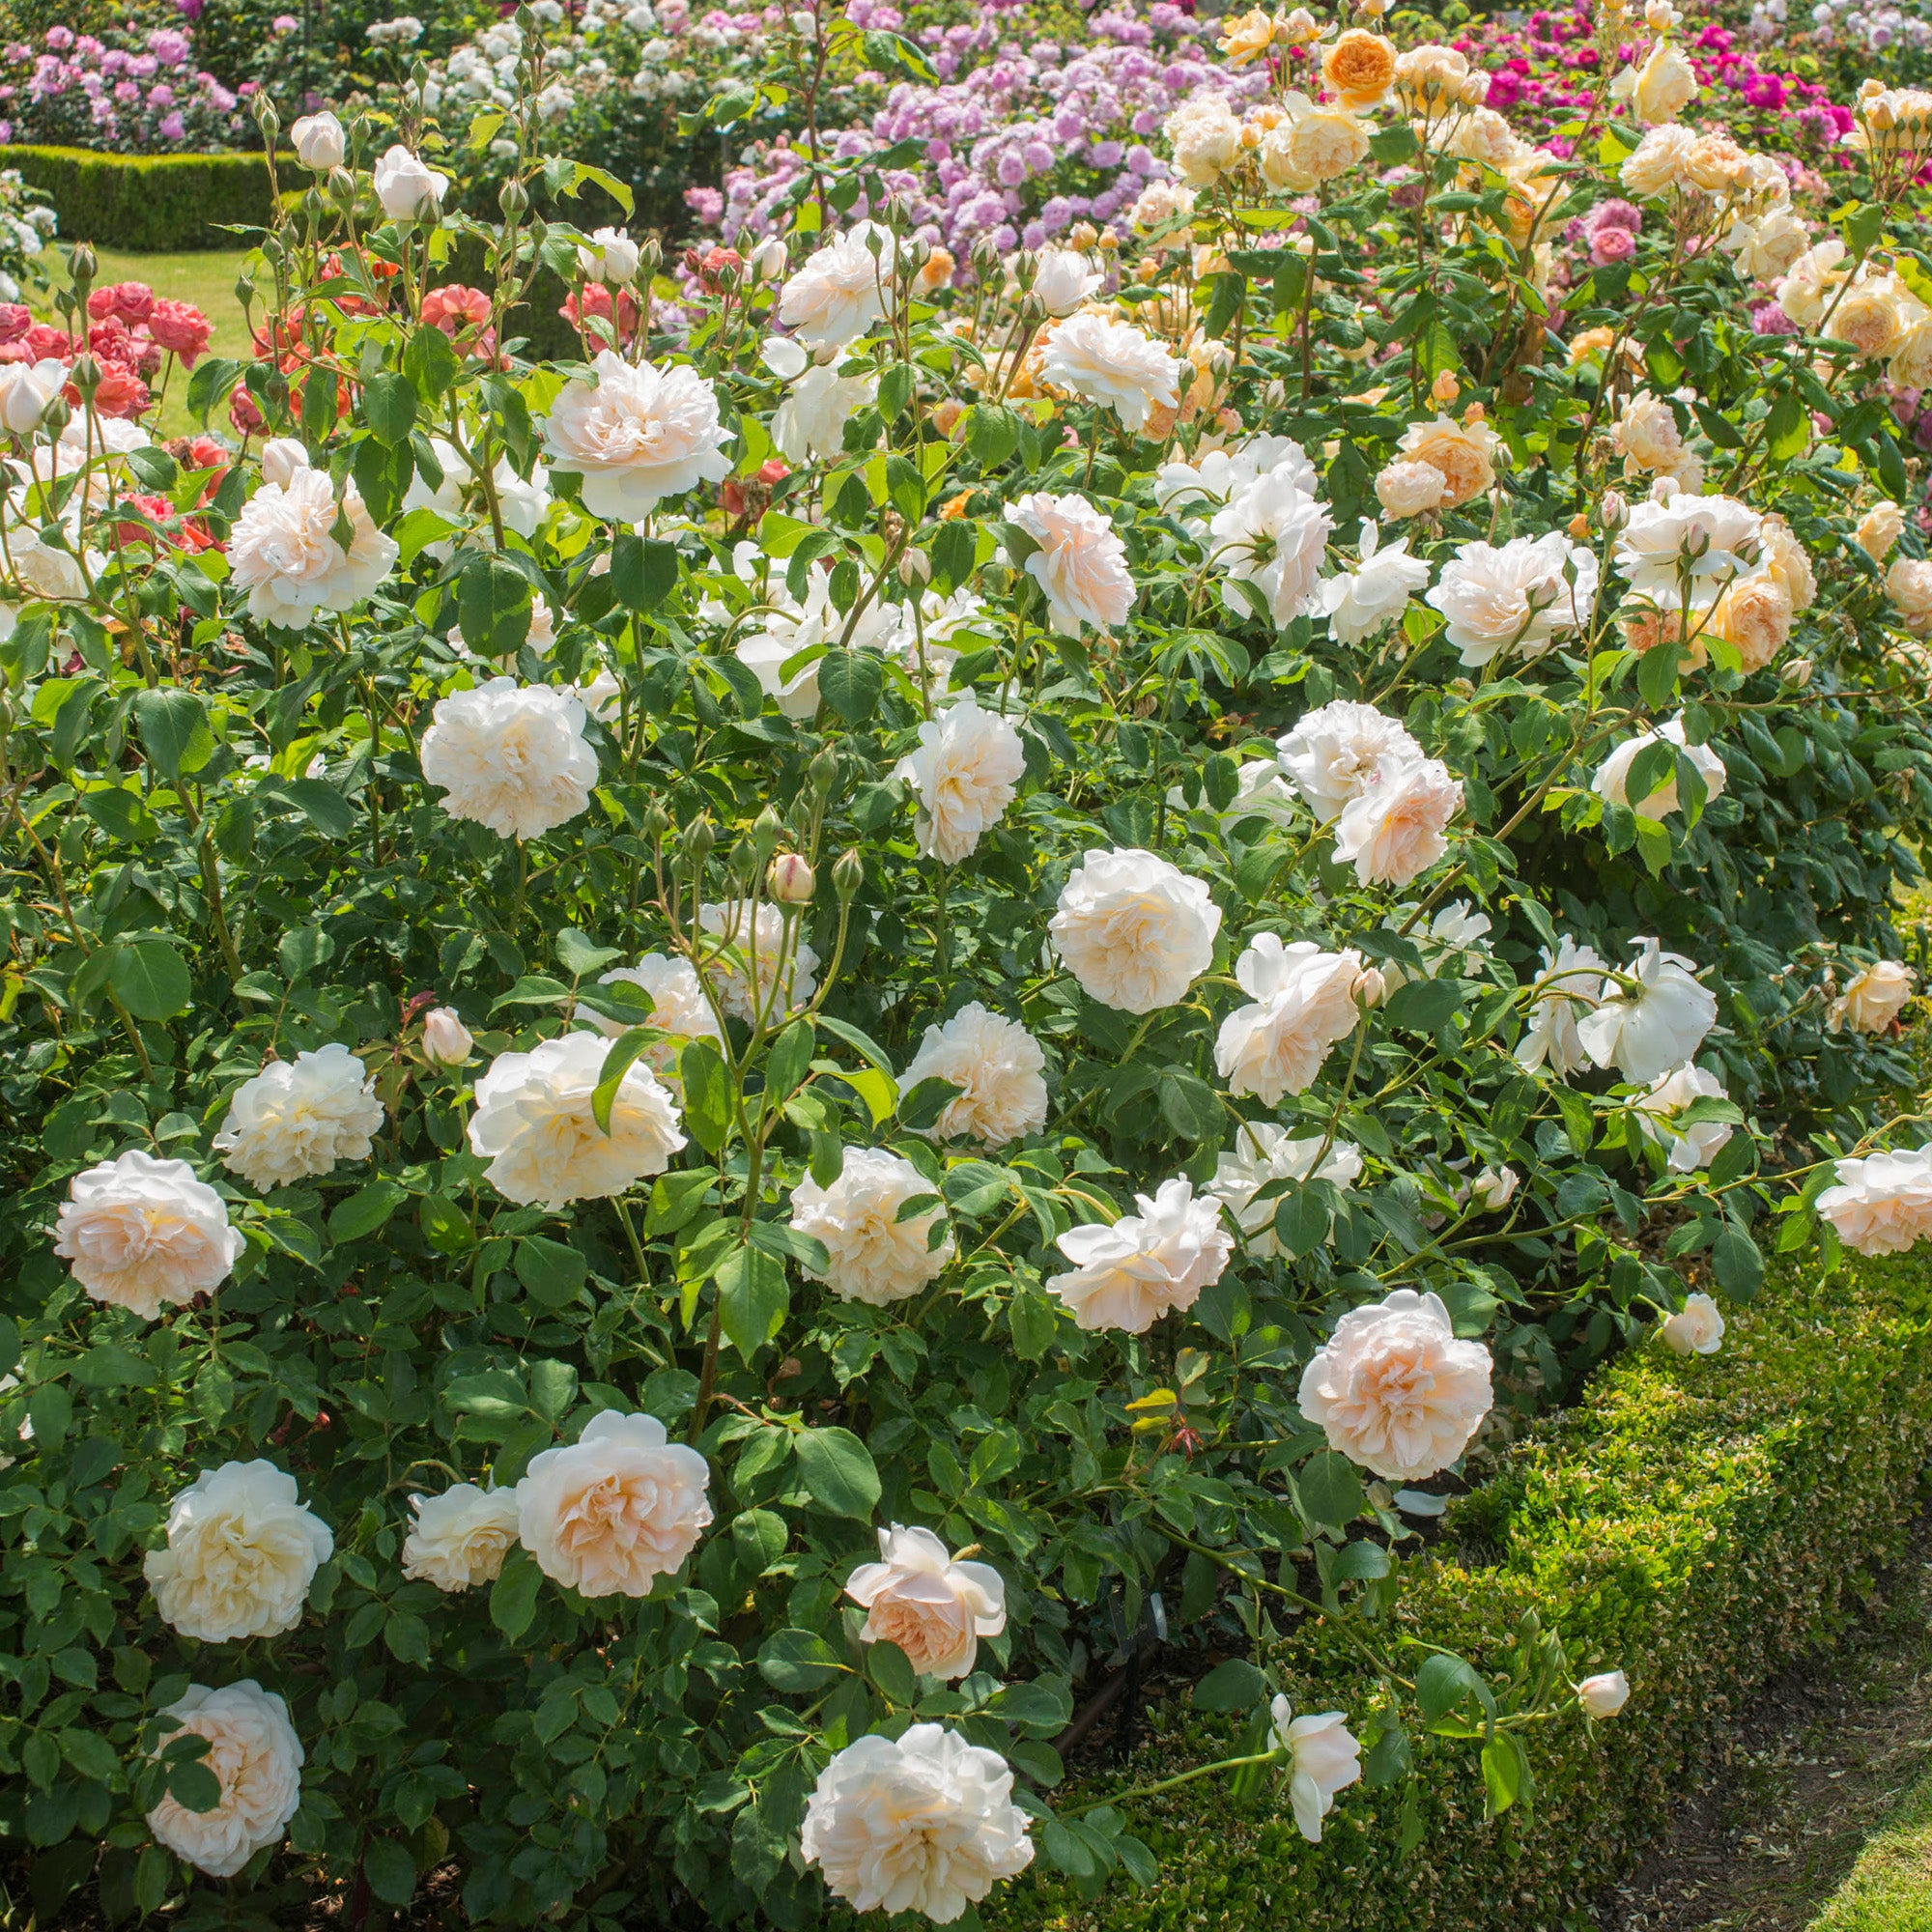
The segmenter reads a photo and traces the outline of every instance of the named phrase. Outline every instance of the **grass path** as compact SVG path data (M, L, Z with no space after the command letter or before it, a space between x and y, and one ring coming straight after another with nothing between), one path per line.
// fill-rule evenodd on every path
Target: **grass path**
M1887 1825L1868 1840L1857 1865L1813 1922L1809 1932L1927 1932L1932 1926L1932 1770L1926 1771L1909 1790Z

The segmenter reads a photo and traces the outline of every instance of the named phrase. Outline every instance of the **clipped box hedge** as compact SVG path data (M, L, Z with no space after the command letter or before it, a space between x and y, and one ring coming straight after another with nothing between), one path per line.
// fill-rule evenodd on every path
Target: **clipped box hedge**
M267 157L257 153L141 156L52 146L10 145L0 148L0 166L13 167L51 201L59 216L61 240L142 253L196 251L241 245L238 238L221 232L221 223L267 224L273 205Z
M1406 1629L1484 1662L1486 1642L1534 1606L1562 1631L1577 1673L1622 1664L1634 1687L1629 1706L1589 1743L1574 1721L1532 1733L1536 1809L1486 1824L1476 1764L1463 1747L1431 1742L1422 1755L1425 1838L1406 1859L1399 1853L1401 1787L1343 1793L1319 1847L1301 1840L1284 1804L1236 1805L1216 1778L1135 1805L1136 1828L1162 1861L1158 1883L1143 1893L1120 1877L1091 1905L1065 1889L1020 1885L990 1917L1002 1926L1081 1932L1243 1932L1282 1923L1302 1932L1576 1932L1595 1896L1633 1865L1725 1723L1776 1670L1829 1640L1900 1542L1932 1453L1932 1263L1856 1263L1824 1281L1784 1267L1753 1309L1735 1315L1719 1356L1683 1360L1653 1347L1615 1362L1581 1405L1544 1423L1511 1453L1502 1474L1450 1513L1465 1560L1415 1564L1397 1615ZM1344 1643L1320 1626L1296 1634L1285 1661L1296 1711L1363 1710L1371 1687ZM1152 1716L1151 1739L1124 1781L1142 1784L1226 1753L1227 1734L1174 1702Z

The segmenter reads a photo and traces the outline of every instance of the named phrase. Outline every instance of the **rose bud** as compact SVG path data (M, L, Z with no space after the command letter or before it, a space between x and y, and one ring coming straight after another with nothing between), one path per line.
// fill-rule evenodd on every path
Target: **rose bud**
M460 1065L469 1059L473 1050L473 1038L454 1008L440 1007L433 1009L423 1019L422 1044L425 1054L433 1063L443 1065Z
M768 868L767 883L770 899L781 905L803 905L811 901L815 889L815 876L812 867L802 855L782 851L773 858Z
M1588 1677L1577 1686L1577 1693L1579 1705L1591 1718L1605 1719L1614 1716L1625 1706L1631 1689L1624 1672L1620 1669Z

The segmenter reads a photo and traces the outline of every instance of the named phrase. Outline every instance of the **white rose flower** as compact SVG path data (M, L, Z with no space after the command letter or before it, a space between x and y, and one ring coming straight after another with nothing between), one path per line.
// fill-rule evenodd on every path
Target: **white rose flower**
M15 362L0 364L0 426L15 436L29 437L38 427L50 403L62 394L70 376L66 363L57 357L45 357L33 363Z
M893 1642L903 1652L919 1675L953 1680L973 1671L980 1638L999 1634L1006 1627L1005 1583L998 1571L987 1564L952 1558L942 1540L929 1529L894 1524L878 1531L880 1561L858 1566L847 1580L845 1595L869 1612L860 1634L862 1642Z
M303 166L312 172L324 175L344 164L347 149L345 130L335 115L327 111L298 118L291 130L291 144Z
M1479 1342L1456 1339L1446 1307L1436 1294L1395 1290L1381 1302L1350 1309L1303 1371L1296 1401L1304 1418L1324 1430L1329 1446L1386 1480L1420 1481L1440 1472L1462 1456L1492 1406L1491 1351Z
M816 350L840 350L867 333L886 314L893 296L896 244L889 229L867 220L842 234L810 257L782 285L779 301L779 319L805 346Z
M556 397L544 423L545 445L554 470L582 475L582 503L591 515L615 523L634 523L648 515L658 504L702 484L719 482L731 474L733 461L722 451L732 435L721 423L716 388L686 364L660 369L647 361L634 366L607 349L594 359L595 384L573 378Z
M1815 1210L1856 1253L1867 1256L1906 1252L1932 1232L1932 1146L1916 1150L1899 1150L1841 1160L1835 1165L1834 1185L1818 1196Z
M1646 500L1632 506L1629 519L1617 539L1614 563L1631 586L1632 593L1671 613L1680 609L1687 591L1692 611L1708 611L1728 582L1755 572L1763 558L1762 518L1743 503L1725 497L1697 497L1679 492L1666 501Z
M311 467L305 445L294 438L274 438L265 443L260 454L260 464L263 482L285 489L297 474Z
M1045 1128L1048 1104L1042 1049L1021 1024L991 1012L976 1000L942 1024L928 1027L899 1084L908 1093L928 1077L945 1080L962 1090L942 1111L928 1132L935 1140L970 1136L993 1150Z
M1364 703L1339 698L1304 715L1288 734L1277 741L1278 757L1287 777L1323 824L1333 820L1371 784L1385 759L1406 763L1422 759L1422 748L1401 724Z
M585 712L575 693L544 686L523 686L510 676L499 676L439 700L420 745L420 766L426 782L443 791L442 807L454 818L478 822L506 838L536 838L569 822L587 808L598 775L598 757L583 735Z
M1689 1062L1662 1075L1629 1104L1645 1138L1666 1151L1669 1172L1691 1173L1707 1167L1734 1133L1731 1124L1714 1121L1683 1126L1676 1118L1699 1098L1726 1098L1724 1084L1717 1076Z
M1202 90L1169 114L1162 129L1173 151L1175 167L1184 184L1194 187L1209 187L1238 161L1242 149L1242 126L1220 92Z
M1136 589L1126 564L1126 551L1110 519L1078 496L1037 493L1022 496L1007 507L1006 520L1036 546L1025 557L1024 569L1046 595L1050 627L1063 635L1078 638L1086 625L1103 631L1122 622L1135 600Z
M279 1843L298 1805L304 1752L280 1695L264 1691L254 1679L242 1679L217 1690L195 1684L162 1713L175 1726L156 1741L156 1755L172 1740L186 1732L208 1739L212 1747L202 1761L220 1784L220 1799L210 1812L190 1811L170 1795L146 1816L156 1842L213 1877L227 1878L239 1874L258 1851Z
M919 1912L937 1924L951 1923L987 1895L995 1883L1016 1877L1034 1857L1027 1814L1011 1803L1012 1774L1001 1756L933 1723L917 1723L895 1740L867 1734L838 1752L821 1773L807 1806L800 1845L806 1863L818 1865L832 1893L859 1912Z
M1508 650L1531 660L1548 652L1559 632L1574 631L1588 622L1597 590L1599 572L1594 553L1556 530L1536 538L1514 538L1499 547L1476 541L1462 545L1424 601L1445 615L1447 639L1459 649L1462 664L1476 669Z
M1191 809L1179 784L1168 788L1167 805L1176 813L1191 810L1211 813L1224 827L1236 825L1246 818L1258 816L1283 828L1293 823L1297 815L1297 797L1274 760L1248 761L1238 768L1236 796L1224 808L1215 808L1204 794Z
M1311 1843L1321 1842L1322 1821L1334 1807L1336 1793L1361 1778L1360 1745L1346 1727L1345 1714L1333 1712L1293 1718L1290 1698L1278 1693L1270 1699L1270 1747L1288 1754L1291 1807L1300 1833Z
M1144 1013L1179 1003L1194 980L1210 966L1222 916L1204 884L1144 849L1088 850L1061 892L1049 931L1063 960L1089 997L1117 1010Z
M341 1043L331 1042L316 1050L299 1052L294 1062L276 1061L236 1090L223 1123L212 1144L228 1167L260 1191L330 1173L339 1162L368 1159L373 1137L384 1125L384 1110L362 1062Z
M1320 593L1320 567L1333 522L1322 505L1299 487L1291 470L1271 470L1249 484L1210 520L1209 563L1226 573L1221 591L1223 604L1237 617L1249 615L1251 608L1236 583L1252 584L1279 628L1314 608Z
M765 560L754 543L743 540L734 548L734 571L740 580L753 584L760 609L741 633L733 650L789 719L810 720L818 709L819 654L786 677L784 667L799 655L839 643L850 649L898 650L911 633L902 608L876 599L864 608L855 623L831 601L831 568L821 560L809 565L805 603L792 598L784 573L767 575ZM709 607L706 613L724 621L723 602Z
M1331 1142L1323 1136L1292 1139L1281 1125L1254 1121L1238 1128L1233 1150L1218 1154L1215 1173L1206 1191L1221 1202L1239 1228L1248 1254L1258 1261L1271 1260L1283 1252L1275 1228L1276 1213L1285 1190L1258 1200L1263 1190L1280 1182L1323 1179L1346 1190L1360 1175L1363 1164L1359 1149L1348 1142Z
M594 231L588 245L580 244L577 251L581 271L587 280L623 285L635 282L640 263L640 246L624 230L605 227Z
M1286 945L1273 933L1256 934L1236 963L1236 978L1253 1003L1233 1010L1219 1028L1215 1049L1216 1067L1235 1095L1253 1094L1273 1107L1285 1094L1302 1093L1313 1083L1329 1049L1351 1033L1361 1017L1354 991L1362 969L1361 955L1351 949L1330 953L1309 940Z
M1617 1715L1623 1708L1630 1694L1630 1687L1625 1673L1621 1669L1585 1678L1576 1688L1580 1707L1593 1719L1605 1719Z
M508 1548L518 1541L519 1502L515 1489L490 1490L460 1482L438 1496L411 1495L412 1522L401 1551L402 1573L409 1579L427 1580L445 1593L461 1592L497 1579Z
M598 984L627 983L639 987L651 998L653 1009L648 1024L671 1037L648 1044L642 1056L661 1077L674 1078L682 1043L700 1037L723 1042L724 1034L691 960L653 952L640 958L635 967L617 967L599 976ZM584 1007L580 1014L608 1038L615 1039L628 1030L628 1022L611 1019Z
M476 1110L467 1127L470 1151L491 1161L485 1176L503 1197L519 1204L559 1208L573 1201L619 1196L639 1179L666 1171L671 1156L686 1145L676 1103L645 1065L635 1063L628 1068L612 1101L608 1134L595 1119L592 1100L612 1043L593 1033L576 1032L542 1043L531 1051L499 1054L475 1085Z
M393 145L376 161L372 179L377 196L385 213L393 220L412 220L425 213L439 213L450 178L429 167L400 144Z
M1080 1328L1142 1334L1167 1313L1192 1308L1203 1289L1219 1279L1233 1252L1233 1240L1220 1223L1218 1201L1210 1195L1197 1200L1185 1177L1163 1181L1152 1199L1137 1194L1138 1212L1108 1225L1089 1224L1074 1227L1059 1236L1056 1243L1073 1269L1047 1278L1043 1287L1068 1309Z
M700 905L697 924L716 944L704 947L699 964L703 977L725 1012L750 1024L761 1019L769 1026L810 1001L816 988L817 952L804 938L796 921L787 922L777 906L735 901Z
M846 1148L838 1179L823 1188L808 1174L797 1182L792 1193L790 1227L824 1243L828 1258L826 1270L806 1269L812 1279L823 1281L839 1297L879 1307L909 1298L942 1273L957 1250L950 1230L936 1248L930 1236L945 1223L944 1208L936 1207L901 1221L897 1216L902 1205L916 1198L936 1196L936 1188L912 1162L880 1150Z
M1071 316L1053 328L1039 369L1042 383L1114 411L1126 430L1143 431L1155 409L1178 410L1181 365L1143 330L1092 312Z
M1447 974L1455 978L1480 973L1491 952L1482 942L1492 929L1491 919L1459 898L1416 925L1407 935L1423 956L1421 978L1435 978ZM1405 965L1387 958L1378 968L1385 993L1393 993L1413 977ZM1385 930L1401 935L1419 908L1411 904L1394 907L1382 923Z
M1406 887L1447 852L1446 828L1463 805L1463 786L1438 759L1384 759L1361 792L1345 807L1337 823L1334 851L1337 863L1352 864L1360 883Z
M771 421L772 441L787 461L798 466L816 458L830 460L842 453L844 426L853 414L876 400L879 381L875 372L842 377L835 365L813 364L807 366L787 391Z
M1678 1354L1714 1354L1719 1350L1726 1324L1714 1299L1708 1293L1694 1293L1688 1296L1684 1308L1667 1316L1661 1324L1659 1333L1665 1346Z
M920 850L951 866L971 856L983 833L998 823L1012 801L1025 771L1025 754L1018 731L1007 717L983 711L970 690L918 728L919 748L895 766L895 775L911 784L919 800L916 838Z
M1656 938L1637 938L1631 943L1641 951L1624 976L1636 983L1629 990L1606 984L1602 1002L1577 1022L1577 1037L1595 1065L1605 1068L1614 1064L1627 1080L1646 1083L1691 1059L1717 1020L1717 997L1696 980L1694 963L1682 955L1663 952Z
M1680 808L1678 781L1675 766L1664 781L1634 804L1627 795L1630 773L1641 752L1653 744L1674 745L1692 764L1705 786L1707 802L1722 794L1728 775L1722 759L1708 745L1689 746L1681 716L1614 747L1593 776L1591 790L1612 804L1632 807L1639 816L1658 822Z
M424 1016L422 1041L426 1057L435 1064L444 1065L461 1065L470 1058L474 1049L473 1037L456 1009L446 1006L433 1009Z
M1694 69L1674 42L1659 37L1640 68L1625 70L1612 85L1612 98L1630 103L1641 121L1653 125L1674 122L1676 115L1697 98L1698 86Z
M1279 471L1306 495L1316 495L1320 477L1300 445L1284 435L1252 435L1230 446L1198 452L1192 463L1172 459L1155 471L1154 492L1157 506L1164 512L1217 507L1236 497L1262 476ZM1192 524L1188 527L1205 532L1206 525Z
M245 1248L244 1236L230 1225L225 1202L182 1160L157 1160L138 1149L75 1174L57 1215L54 1253L68 1262L76 1282L96 1301L127 1308L142 1320L154 1321L165 1306L186 1306L199 1294L213 1293L228 1275Z
M1051 317L1071 316L1102 284L1104 276L1090 269L1087 256L1065 249L1046 247L1036 258L1034 278L1030 292Z
M297 1480L267 1461L257 1460L205 1470L170 1503L166 1522L167 1546L145 1555L144 1572L162 1620L182 1634L213 1643L277 1634L297 1628L317 1568L331 1557L333 1542L328 1526L299 1502Z
M1828 1011L1828 1029L1835 1034L1848 1025L1859 1032L1874 1036L1887 1030L1912 996L1917 975L1899 961L1878 961L1864 968L1849 983Z
M1591 1064L1577 1031L1577 1013L1595 1007L1603 994L1603 974L1608 965L1593 949L1561 934L1554 953L1548 948L1541 949L1541 970L1532 985L1544 988L1531 1003L1525 1031L1514 1053L1518 1064L1529 1072L1546 1064L1560 1080Z
M652 1415L606 1409L587 1422L577 1443L546 1450L533 1457L516 1490L519 1540L548 1577L589 1598L647 1596L658 1577L680 1569L714 1518L707 1496L709 1470L705 1458L694 1448L668 1442L665 1425Z
M1470 1186L1470 1200L1478 1209L1485 1212L1498 1212L1508 1206L1519 1188L1520 1177L1515 1169L1507 1164L1498 1166L1485 1164Z
M375 592L400 556L399 546L375 526L355 485L347 484L338 506L327 471L305 467L294 471L285 486L265 482L237 517L227 548L232 583L247 592L249 614L260 622L290 630L305 627L319 611L347 611ZM336 538L335 527L345 517L353 534L347 551Z
M1429 585L1431 571L1428 562L1408 556L1406 537L1383 546L1378 524L1372 519L1364 522L1358 549L1360 564L1356 570L1321 580L1318 609L1328 618L1332 638L1345 644L1356 644L1402 618L1413 594Z

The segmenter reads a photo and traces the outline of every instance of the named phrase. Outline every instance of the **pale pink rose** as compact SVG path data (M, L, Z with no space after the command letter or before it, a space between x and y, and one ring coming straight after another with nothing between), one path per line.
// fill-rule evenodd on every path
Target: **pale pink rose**
M1007 522L1033 544L1023 566L1047 597L1049 625L1063 635L1078 638L1086 625L1105 631L1123 621L1137 595L1125 559L1125 546L1115 531L1111 520L1078 496L1034 493L1020 497L1007 508Z
M878 1531L881 1561L858 1566L847 1580L846 1595L869 1612L861 1633L863 1642L893 1642L904 1653L918 1674L948 1679L963 1677L974 1669L980 1638L998 1634L1006 1627L1005 1583L998 1571L986 1564L952 1558L944 1542L929 1529L894 1524Z
M1906 1252L1932 1232L1932 1146L1916 1150L1900 1150L1842 1160L1835 1165L1835 1185L1819 1195L1815 1210L1854 1251L1866 1256Z
M1195 1200L1190 1183L1183 1177L1163 1182L1152 1200L1137 1194L1138 1215L1124 1216L1110 1226L1092 1224L1075 1227L1058 1237L1057 1245L1074 1267L1045 1280L1046 1291L1061 1300L1084 1330L1114 1329L1140 1335L1169 1311L1191 1308L1203 1289L1218 1279L1232 1254L1233 1240L1220 1224L1218 1201L1210 1196Z
M1352 864L1360 883L1406 886L1447 852L1446 828L1463 806L1463 786L1438 759L1384 760L1366 788L1345 808L1336 827L1335 857L1338 863Z
M1313 1083L1329 1049L1353 1031L1361 1016L1355 993L1362 968L1361 954L1351 949L1332 953L1306 940L1285 946L1274 933L1257 934L1236 964L1236 978L1253 1001L1231 1013L1221 1025L1215 1047L1216 1067L1235 1094L1254 1094L1272 1107L1286 1094L1302 1093Z
M1577 1686L1577 1702L1588 1716L1601 1719L1615 1716L1622 1710L1630 1694L1629 1682L1624 1672L1620 1669L1587 1677Z

